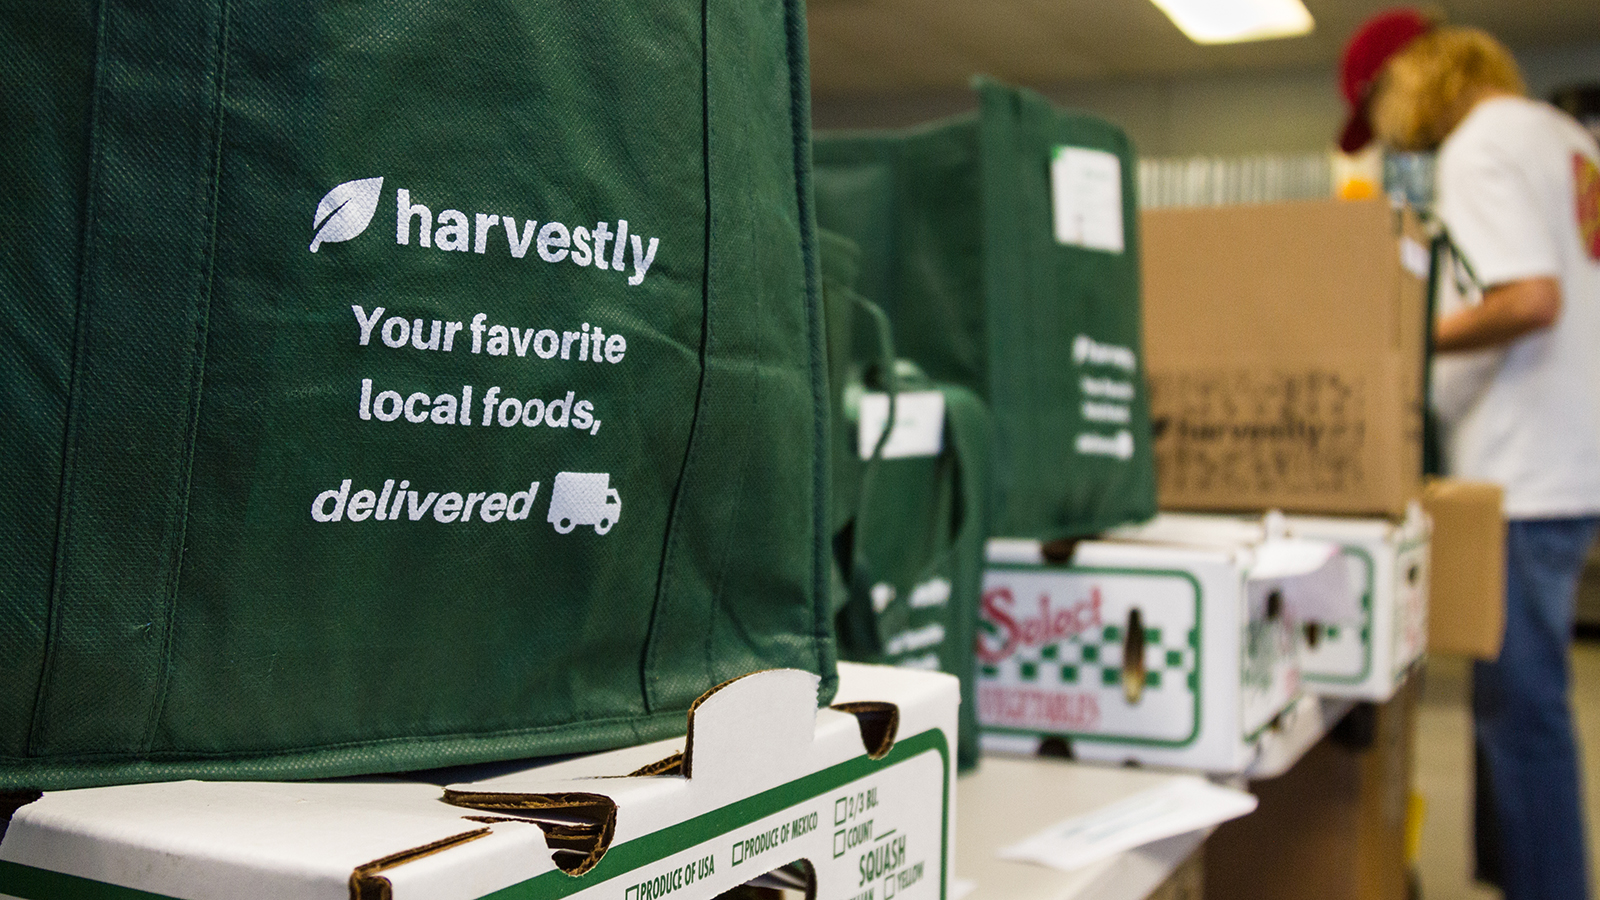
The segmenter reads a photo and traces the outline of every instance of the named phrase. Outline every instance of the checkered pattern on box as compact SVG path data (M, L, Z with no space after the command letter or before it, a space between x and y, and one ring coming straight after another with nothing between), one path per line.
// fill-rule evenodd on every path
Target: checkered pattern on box
M1057 643L1035 648L1020 648L1008 659L997 665L983 665L982 676L991 678L998 677L1004 669L1019 682L1051 686L1090 688L1118 688L1122 682L1124 628L1118 625L1108 625L1098 629L1078 634ZM1146 627L1144 631L1145 649L1146 689L1158 689L1165 685L1185 684L1191 692L1197 688L1196 669L1198 634L1192 629L1182 636L1165 633L1160 628Z

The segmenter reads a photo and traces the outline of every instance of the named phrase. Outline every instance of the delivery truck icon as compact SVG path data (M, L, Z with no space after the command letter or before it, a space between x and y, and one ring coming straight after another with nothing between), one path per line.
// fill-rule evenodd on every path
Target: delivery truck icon
M621 503L618 491L609 487L609 473L560 472L555 477L547 520L561 534L570 533L578 525L593 525L597 534L605 535L620 518Z

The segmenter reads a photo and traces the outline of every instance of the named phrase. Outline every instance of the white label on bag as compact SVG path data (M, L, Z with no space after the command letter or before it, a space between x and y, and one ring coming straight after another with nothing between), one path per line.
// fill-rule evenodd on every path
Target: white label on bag
M885 459L937 456L941 452L945 414L945 401L942 393L937 391L900 392L896 396L894 426L881 454ZM870 459L883 432L889 415L889 398L886 393L870 392L861 396L858 437L858 448L862 459Z
M1120 160L1116 155L1105 151L1063 146L1056 148L1051 164L1051 182L1054 236L1057 243L1120 254L1125 250Z

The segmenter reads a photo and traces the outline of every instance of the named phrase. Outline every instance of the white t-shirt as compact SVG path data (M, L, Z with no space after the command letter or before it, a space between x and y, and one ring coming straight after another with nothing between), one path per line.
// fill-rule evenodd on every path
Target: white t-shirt
M1437 212L1479 285L1490 287L1530 277L1558 277L1562 294L1562 313L1553 327L1525 335L1503 347L1470 353L1441 354L1435 364L1433 402L1441 418L1448 471L1458 477L1496 482L1505 488L1505 512L1511 519L1552 518L1600 513L1600 153L1591 134L1552 106L1518 97L1500 97L1480 102L1445 141L1438 156ZM1465 272L1453 266L1441 280L1440 314L1480 298Z

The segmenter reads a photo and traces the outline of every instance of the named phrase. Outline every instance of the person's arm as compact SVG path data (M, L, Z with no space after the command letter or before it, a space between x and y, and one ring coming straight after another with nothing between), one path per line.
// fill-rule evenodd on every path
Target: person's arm
M1435 327L1435 351L1441 353L1475 350L1502 345L1531 332L1547 328L1555 324L1561 312L1562 300L1559 280L1553 277L1535 277L1509 282L1486 289L1480 304L1462 309L1441 318Z

